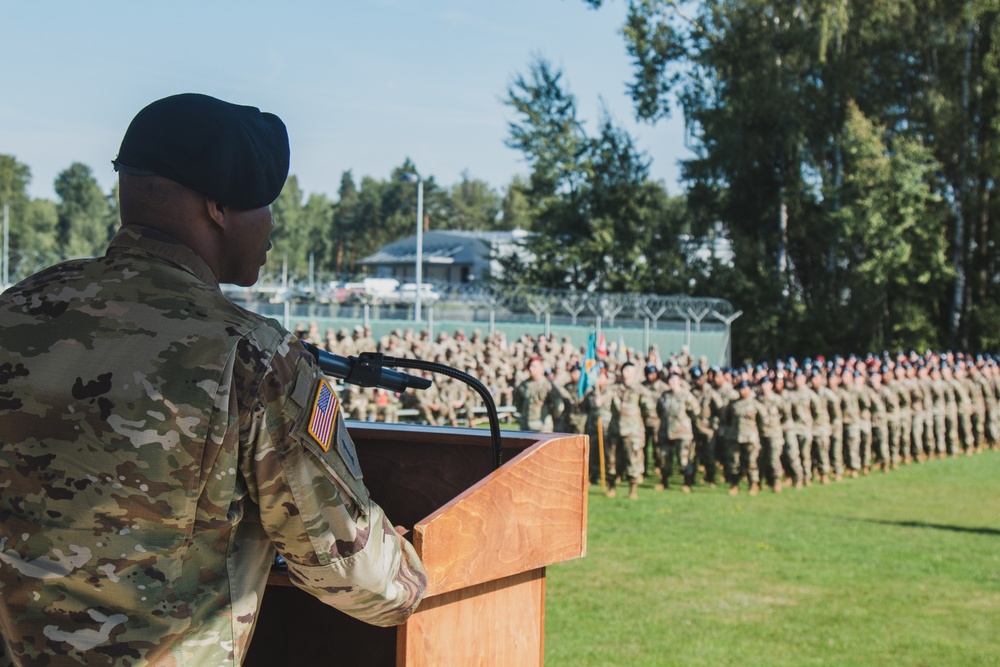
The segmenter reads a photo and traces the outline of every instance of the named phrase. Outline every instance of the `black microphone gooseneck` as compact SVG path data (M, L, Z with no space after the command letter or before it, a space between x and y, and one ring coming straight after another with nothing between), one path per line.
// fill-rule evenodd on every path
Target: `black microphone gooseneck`
M409 388L418 389L428 389L432 383L429 379L389 369L395 367L415 369L446 375L463 382L474 389L484 402L490 425L494 470L502 466L502 455L501 434L498 414L494 400L488 389L477 378L457 369L440 363L414 359L398 358L371 352L362 353L358 356L345 357L325 351L305 341L300 341L315 358L324 373L362 387L379 387L395 392L402 392Z

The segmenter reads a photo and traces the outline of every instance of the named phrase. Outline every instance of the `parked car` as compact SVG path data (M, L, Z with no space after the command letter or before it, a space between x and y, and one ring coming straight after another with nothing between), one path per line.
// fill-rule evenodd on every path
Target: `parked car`
M390 278L366 278L359 282L343 284L343 302L355 302L368 301L372 303L390 303L395 301L395 295L400 285L398 280Z
M420 288L420 294L421 304L428 305L435 303L441 299L441 294L431 283L421 283ZM417 294L417 287L416 283L405 283L399 287L397 294L397 301L400 303L415 303Z

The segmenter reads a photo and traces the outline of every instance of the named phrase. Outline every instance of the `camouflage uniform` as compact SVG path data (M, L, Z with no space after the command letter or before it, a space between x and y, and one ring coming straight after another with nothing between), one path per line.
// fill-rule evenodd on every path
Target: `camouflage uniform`
M752 490L759 486L759 476L758 461L760 449L760 431L764 426L764 407L750 394L747 398L741 397L730 403L724 412L723 423L727 428L732 438L727 458L727 474L730 485L735 488L743 477L748 479Z
M985 366L978 374L976 378L981 387L984 403L984 417L983 434L984 442L992 447L997 441L1000 430L996 427L1000 426L1000 419L998 419L998 403L994 385L992 381L990 366Z
M911 386L912 394L911 407L913 411L912 434L912 443L913 453L920 458L931 455L935 451L934 402L934 394L928 369L925 367L918 370L918 377L913 379Z
M831 450L833 439L834 419L839 419L839 398L833 390L825 384L821 384L815 391L817 398L817 405L814 416L814 442L817 461L816 465L821 481L825 482L829 477L832 471L831 456ZM839 420L837 426L839 430Z
M846 461L846 467L854 474L860 467L861 422L862 400L860 388L852 382L849 386L840 386L840 404L842 416L844 457Z
M906 376L904 371L900 370L895 376L890 386L896 394L897 411L899 422L898 447L894 441L891 446L893 462L898 464L900 461L909 462L916 448L912 445L923 440L922 392L916 380L912 380ZM915 394L920 391L919 399Z
M579 381L572 381L564 384L562 390L564 405L564 409L560 423L561 432L583 434L586 429L587 415L583 408L583 398L579 396ZM591 445L596 445L596 441L592 441Z
M700 387L696 387L692 392L699 404L699 414L694 423L694 441L696 458L704 464L706 457L705 452L710 448L710 444L715 436L715 426L713 425L712 406L715 390L706 382ZM714 473L710 480L706 474L706 482L714 484ZM715 467L713 462L712 468L714 472Z
M698 419L700 408L697 400L689 390L682 387L675 393L669 389L662 393L656 404L655 412L659 418L659 429L656 449L657 461L661 474L661 481L665 488L671 475L674 454L677 454L684 479L684 485L691 488L694 484L697 460L693 444L694 440L693 422Z
M788 437L793 437L797 440L803 474L806 484L811 481L813 468L812 455L814 436L813 431L814 417L814 404L817 399L814 391L807 386L803 385L785 393L791 407L792 429L787 431Z
M966 451L975 446L974 435L972 429L972 415L974 410L970 388L961 371L957 370L957 375L952 378L951 383L955 398L957 431L956 446L953 452Z
M206 262L169 237L138 226L120 229L104 258L66 262L29 278L0 296L0 567L0 664L136 664L237 665L246 653L275 549L285 558L292 582L325 602L363 620L382 625L401 624L415 608L426 586L426 576L412 547L398 536L364 485L352 443L339 414L325 426L315 418L336 412L337 400L309 354L279 324L236 307L223 296Z
M597 483L599 479L599 429L600 431L600 442L603 442L605 457L605 478L612 481L616 475L616 460L614 444L609 437L608 430L611 420L611 404L613 396L613 391L610 385L602 389L595 385L587 390L582 403L583 409L587 415L587 420L585 430L590 439L590 477L591 483Z
M564 408L562 395L553 383L548 378L542 378L538 380L525 380L517 387L514 397L514 404L518 412L520 428L525 431L548 432L554 432L555 421L559 418Z
M867 466L871 466L871 454L873 448L883 471L888 471L890 459L890 409L894 408L895 394L892 390L884 385L879 385L878 390L871 386L866 387L869 394L870 413L872 437Z
M940 375L940 370L934 368L932 372L932 379L928 385L932 406L932 433L930 454L940 455L945 453L946 412L945 402L946 386Z
M794 484L800 489L805 482L806 477L803 469L798 437L795 431L794 418L792 414L792 407L788 390L783 390L779 393L783 400L778 404L781 410L781 422L784 441L784 451Z
M870 469L872 456L872 401L873 393L865 382L859 378L855 385L859 398L859 402L861 409L859 424L860 428L860 469L865 472Z
M983 374L974 366L969 366L970 373L966 381L967 381L972 402L972 420L973 446L980 450L986 439L986 388L983 383Z
M900 458L900 449L902 441L902 432L901 428L902 420L899 404L898 382L890 379L888 384L884 382L878 390L882 405L885 410L886 430L885 435L886 439L883 466L890 465L894 467L898 465ZM887 373L886 378L893 377Z
M950 367L945 366L942 372L943 377L941 387L944 403L944 442L938 444L939 452L943 453L941 449L943 443L946 453L951 454L957 453L959 446L959 408L955 388L952 379Z
M759 400L763 408L764 421L760 434L766 459L772 486L780 491L783 475L783 468L781 460L784 449L785 439L784 417L787 411L788 403L784 396L772 390L770 393L762 393ZM796 480L802 475L800 467Z
M709 441L701 459L705 472L705 481L710 485L714 484L717 470L717 461L720 456L724 457L729 448L731 439L728 429L723 420L723 414L729 403L738 398L738 394L731 384L727 383L720 387L713 387L710 396L710 404L711 424L714 435Z
M609 431L611 438L620 443L619 450L623 452L626 458L625 475L631 484L641 482L645 471L645 419L650 413L655 412L655 407L647 391L638 383L631 386L617 385L611 405L611 424Z
M651 449L655 460L657 448L659 445L660 418L655 412L645 419L645 440L647 449ZM649 393L650 399L654 404L658 401L663 392L668 390L667 383L658 377L652 383L647 379L642 382L642 386ZM657 460L657 466L660 467L660 463Z

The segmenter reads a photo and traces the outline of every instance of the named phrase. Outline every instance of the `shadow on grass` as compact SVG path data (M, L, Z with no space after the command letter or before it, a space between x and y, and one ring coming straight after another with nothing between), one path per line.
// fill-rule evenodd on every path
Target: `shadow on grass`
M1000 529L981 527L971 527L952 525L928 523L920 521L895 521L875 519L854 518L842 517L844 520L853 521L858 521L886 525L892 525L911 528L922 528L942 530L964 533L976 534L994 536L1000 537Z

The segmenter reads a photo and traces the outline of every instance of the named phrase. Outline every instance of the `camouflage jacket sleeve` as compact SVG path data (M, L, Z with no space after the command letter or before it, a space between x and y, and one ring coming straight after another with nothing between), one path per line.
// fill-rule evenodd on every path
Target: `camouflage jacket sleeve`
M365 486L354 447L332 388L300 345L289 335L278 347L262 379L253 407L241 413L253 415L241 427L241 435L248 443L248 454L241 464L251 498L258 504L263 528L287 564L291 582L323 601L367 623L385 626L401 624L414 611L426 588L426 574L412 546L398 535L380 507L372 501ZM253 359L253 354L239 354L244 359Z

